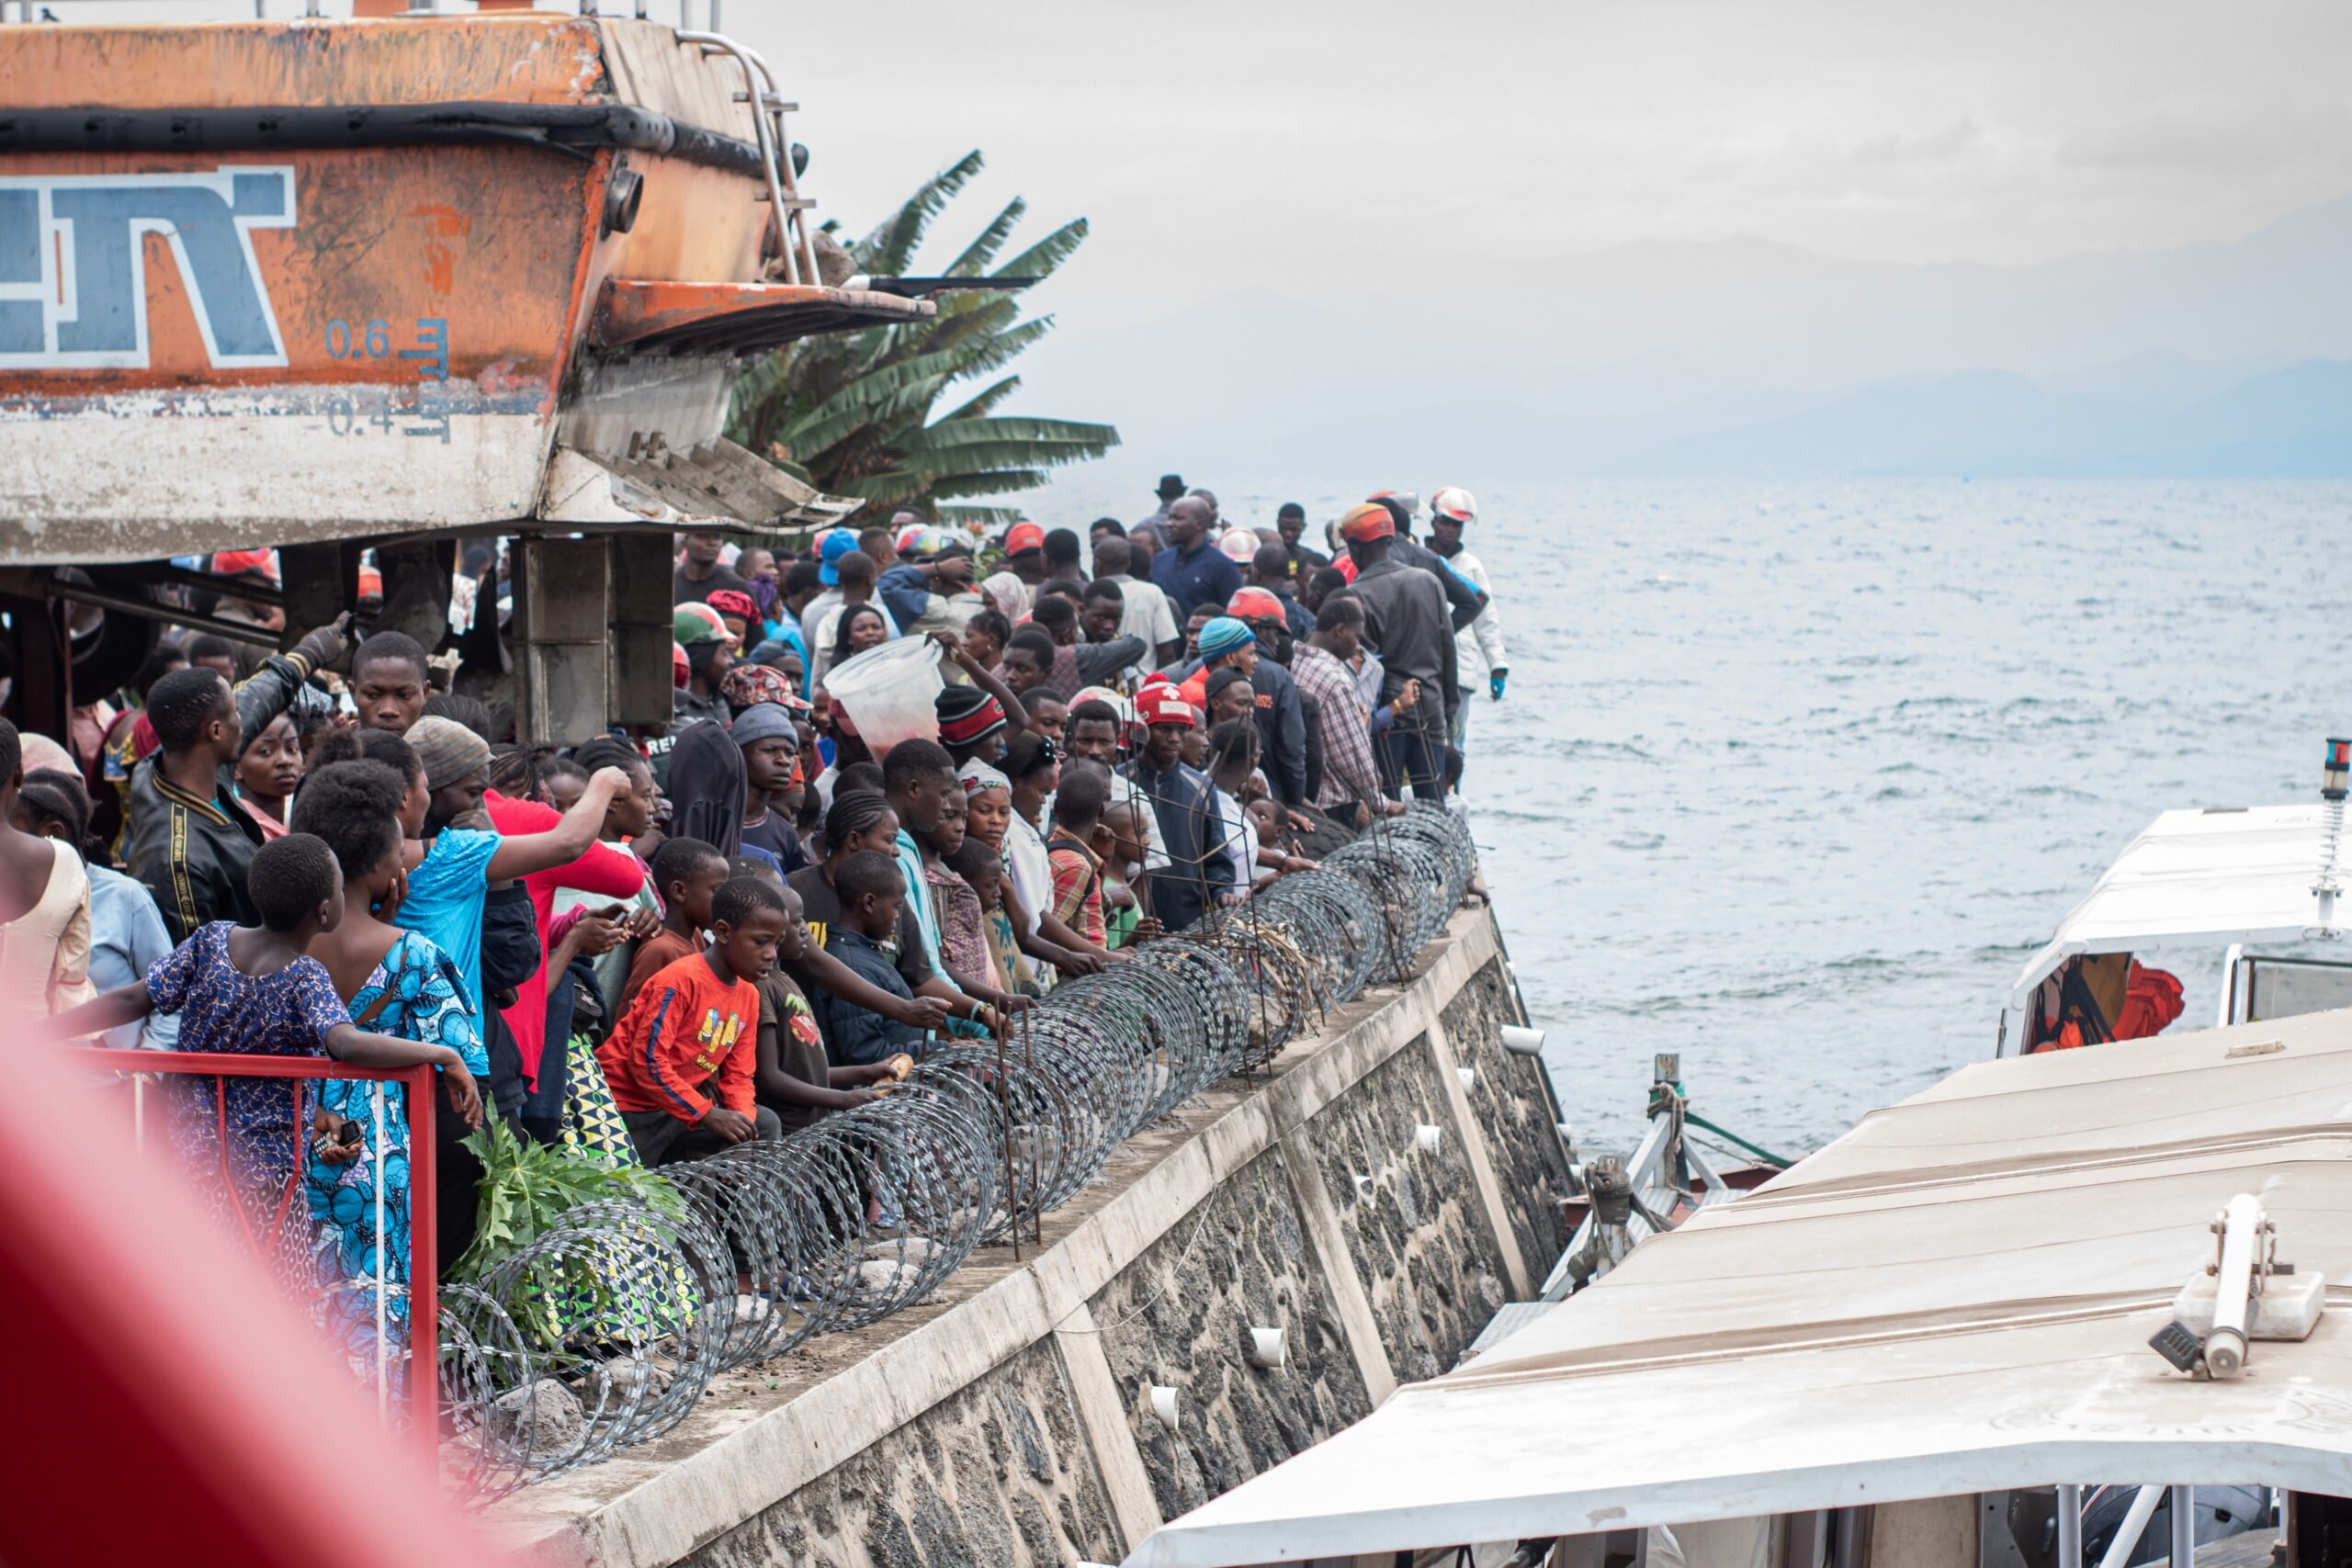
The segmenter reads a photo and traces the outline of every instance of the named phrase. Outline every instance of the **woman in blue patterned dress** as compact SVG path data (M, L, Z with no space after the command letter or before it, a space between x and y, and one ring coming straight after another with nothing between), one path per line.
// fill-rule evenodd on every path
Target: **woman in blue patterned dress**
M425 935L392 924L404 887L399 806L406 787L396 771L376 761L331 763L304 783L291 818L297 829L316 833L334 853L345 875L346 908L344 920L311 947L356 1023L390 1036L454 1050L475 1076L488 1076L487 1054L457 964ZM323 1279L350 1285L337 1321L347 1323L347 1346L356 1357L371 1354L377 1305L373 1287L379 1271L388 1287L384 1309L389 1332L405 1325L410 1231L409 1146L404 1085L337 1079L323 1085L308 1190L310 1213L319 1224Z
M155 1011L179 1014L181 1051L283 1056L326 1056L368 1066L438 1066L452 1110L467 1123L479 1123L481 1104L461 1053L437 1042L398 1039L356 1027L325 966L309 950L337 927L345 913L344 881L326 845L309 834L290 833L256 851L248 883L264 924L249 928L221 920L202 926L141 979L50 1020L46 1038L71 1039L139 1021ZM306 1215L292 1206L312 1162L306 1147L320 1102L316 1080L174 1075L170 1119L174 1142L190 1164L198 1190L224 1209L256 1252L299 1287L315 1288Z

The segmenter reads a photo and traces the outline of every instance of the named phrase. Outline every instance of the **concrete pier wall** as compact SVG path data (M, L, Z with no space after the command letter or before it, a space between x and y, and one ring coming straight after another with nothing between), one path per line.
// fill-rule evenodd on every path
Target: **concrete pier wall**
M1096 1184L1046 1221L1041 1244L977 1253L931 1303L717 1381L688 1422L664 1438L501 1504L496 1522L526 1560L610 1568L803 1563L873 1568L1115 1562L1151 1529L1360 1419L1397 1386L1448 1369L1501 1301L1526 1297L1560 1248L1567 1158L1536 1063L1501 1050L1499 1028L1523 1017L1488 911L1466 908L1418 957L1410 982L1374 987L1253 1077L1226 1082L1131 1142ZM1266 1370L1249 1361L1252 1328L1283 1330L1285 1364ZM1172 1430L1150 1407L1153 1384L1177 1390Z

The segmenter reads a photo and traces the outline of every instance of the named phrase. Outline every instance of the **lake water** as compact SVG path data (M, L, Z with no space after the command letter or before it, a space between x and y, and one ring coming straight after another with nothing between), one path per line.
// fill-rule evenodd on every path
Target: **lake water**
M1999 1007L2018 967L2119 849L2161 808L2312 798L2325 736L2352 732L2343 643L2352 622L2352 488L2338 483L1600 482L1475 487L1483 511L1470 542L1497 578L1514 671L1505 703L1476 700L1466 790L1488 880L1529 1009L1550 1032L1546 1056L1586 1153L1631 1147L1654 1054L1678 1050L1695 1110L1785 1154L1814 1148L1865 1113L1994 1050ZM1298 499L1319 527L1351 494L1330 485L1217 484L1227 515L1255 523ZM2219 953L2177 953L2192 1028L2213 1018Z

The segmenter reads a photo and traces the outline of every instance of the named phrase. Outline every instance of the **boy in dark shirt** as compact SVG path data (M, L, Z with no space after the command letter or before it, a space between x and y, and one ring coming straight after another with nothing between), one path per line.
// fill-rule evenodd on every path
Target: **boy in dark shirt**
M771 870L755 873L781 894L785 908L785 930L777 947L777 962L757 984L761 1010L756 1034L755 1093L761 1106L775 1113L786 1134L800 1130L829 1113L869 1103L877 1096L872 1085L903 1077L912 1059L900 1054L876 1064L832 1066L811 1005L784 966L803 962L813 949L798 897Z
M834 869L833 886L841 900L841 914L828 931L825 949L866 982L895 997L912 998L898 970L890 943L896 932L906 888L894 858L869 850L851 853ZM899 1051L920 1055L927 1040L922 1032L821 991L813 1003L833 1061L862 1066L880 1064Z

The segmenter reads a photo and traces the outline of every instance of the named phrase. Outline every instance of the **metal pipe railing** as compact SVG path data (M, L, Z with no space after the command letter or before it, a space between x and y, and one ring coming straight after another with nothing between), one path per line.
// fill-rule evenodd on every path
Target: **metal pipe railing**
M74 1058L95 1067L137 1075L209 1076L214 1078L341 1079L403 1084L409 1142L409 1391L413 1427L428 1450L437 1447L439 1363L435 1190L435 1069L428 1066L394 1068L363 1067L323 1058L71 1046ZM300 1180L308 1153L308 1128L298 1124L295 1132L296 1163L293 1179ZM378 1201L381 1203L381 1166L377 1174ZM383 1291L379 1286L378 1313L381 1326ZM216 1095L223 1091L226 1083L216 1083Z

